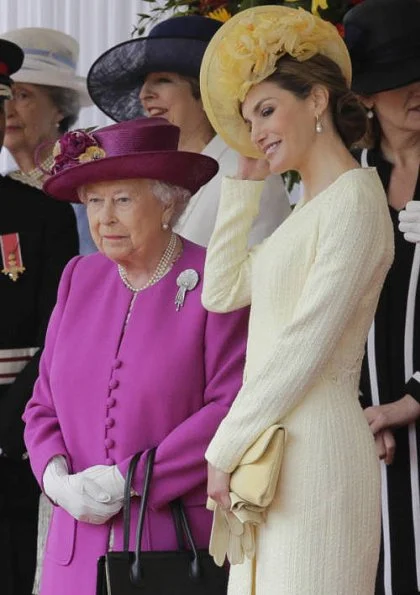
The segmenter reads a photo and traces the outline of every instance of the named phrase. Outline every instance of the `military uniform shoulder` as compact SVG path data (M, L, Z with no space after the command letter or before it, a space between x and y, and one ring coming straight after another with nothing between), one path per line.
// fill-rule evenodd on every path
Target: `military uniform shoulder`
M0 197L2 210L12 211L24 209L27 214L37 213L39 215L51 213L68 213L72 217L72 209L70 204L58 202L47 195L41 190L17 180L15 180L7 176L0 176Z

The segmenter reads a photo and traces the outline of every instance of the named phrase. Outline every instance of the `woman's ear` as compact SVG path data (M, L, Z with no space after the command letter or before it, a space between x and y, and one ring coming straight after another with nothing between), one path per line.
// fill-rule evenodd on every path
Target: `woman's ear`
M165 205L163 210L162 217L162 225L165 224L170 225L170 223L172 219L175 212L176 204L175 205L175 200L171 200L170 204Z
M367 110L372 110L374 106L374 101L372 96L368 96L360 95L358 97L363 104Z
M327 88L322 85L317 84L312 87L311 91L310 96L313 106L315 116L322 116L327 109L329 104L329 92Z

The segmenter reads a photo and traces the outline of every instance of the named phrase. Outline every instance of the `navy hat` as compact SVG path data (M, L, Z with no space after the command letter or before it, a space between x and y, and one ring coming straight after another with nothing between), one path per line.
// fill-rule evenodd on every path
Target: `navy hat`
M209 42L222 23L214 19L196 15L188 15L169 18L153 27L147 37L141 37L124 42L108 50L97 59L90 69L87 79L88 91L94 103L107 115L117 121L133 119L144 115L139 99L139 94L145 78L151 72L174 72L181 75L194 77L198 79L203 56Z
M404 86L420 80L420 0L366 0L348 11L344 18L344 38L350 54L353 70L352 89L357 93L367 95Z
M10 87L12 83L10 76L17 71L21 67L24 57L23 52L20 47L13 43L0 38L0 84Z

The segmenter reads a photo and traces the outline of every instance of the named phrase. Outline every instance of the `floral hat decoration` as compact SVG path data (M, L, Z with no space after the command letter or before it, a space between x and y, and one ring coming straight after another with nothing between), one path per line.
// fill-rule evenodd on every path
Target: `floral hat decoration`
M180 130L162 118L144 118L122 122L97 129L78 130L67 132L56 143L53 150L53 166L43 187L44 191L60 201L80 202L77 189L84 185L98 182L125 179L150 179L157 180L185 188L193 195L218 172L218 164L214 159L205 155L177 150Z
M214 129L232 148L244 155L252 157L262 157L251 141L248 128L241 115L240 106L250 88L264 80L275 72L277 61L285 55L290 55L300 61L304 61L319 53L333 60L340 68L349 86L351 82L351 61L345 44L334 25L304 10L274 5L251 8L235 15L224 24L213 37L208 46L203 59L200 75L201 94L205 110Z

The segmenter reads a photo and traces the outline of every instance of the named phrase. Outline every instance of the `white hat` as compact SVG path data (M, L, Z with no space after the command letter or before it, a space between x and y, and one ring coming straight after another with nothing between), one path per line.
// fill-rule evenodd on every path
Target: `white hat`
M16 44L23 49L25 57L21 69L13 75L13 82L55 86L74 90L78 93L81 107L91 105L91 101L87 91L86 79L76 75L76 69L79 52L79 44L73 37L57 30L45 28L32 27L16 29L0 35L0 37Z

